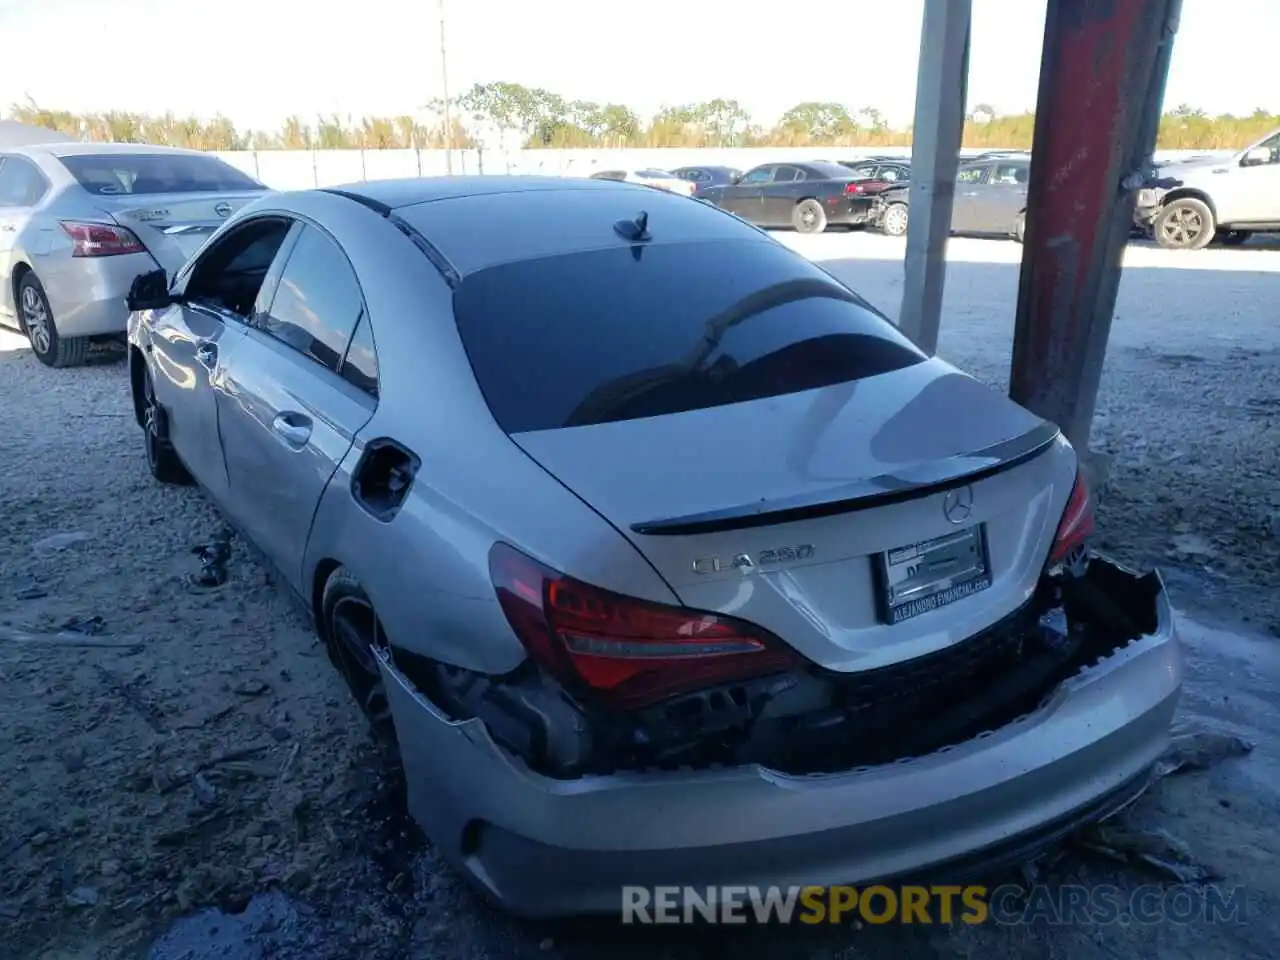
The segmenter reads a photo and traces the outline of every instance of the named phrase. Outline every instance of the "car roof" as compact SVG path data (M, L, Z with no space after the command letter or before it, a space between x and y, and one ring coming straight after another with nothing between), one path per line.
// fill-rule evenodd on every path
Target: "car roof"
M652 239L645 244L741 240L772 242L760 231L728 213L685 196L622 181L534 176L463 176L360 183L299 193L336 193L361 202L384 215L392 213L413 228L444 257L460 277L499 263L558 255L626 243L614 225L647 212Z
M329 190L368 201L370 205L394 209L435 201L508 194L518 194L554 190L617 190L620 185L615 181L532 175L462 175L449 177L430 177L358 182L334 187Z
M168 154L175 155L204 155L202 151L173 147L139 143L111 142L71 142L53 142L9 148L9 152L22 153L38 153L58 157L94 155L119 155L123 154L152 155Z

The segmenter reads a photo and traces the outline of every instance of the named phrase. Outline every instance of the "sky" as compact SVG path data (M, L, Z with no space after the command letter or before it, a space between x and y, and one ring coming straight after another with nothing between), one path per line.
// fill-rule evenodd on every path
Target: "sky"
M600 0L444 0L446 71L442 69L440 0L358 0L349 3L294 0L0 0L0 110L32 98L42 107L83 112L113 110L228 116L241 128L274 128L288 115L411 115L443 91L444 76L453 95L475 83L501 80L548 88L569 98L625 103L646 117L664 106L723 97L738 99L758 121L771 122L790 106L806 100L839 101L853 108L876 107L897 127L912 121L922 0L819 2L809 9L804 25L791 25L776 3L753 0L611 3ZM1165 99L1168 107L1185 102L1211 112L1248 113L1258 106L1280 113L1276 39L1280 34L1280 0L1186 0ZM969 100L1012 113L1034 107L1045 0L974 0Z

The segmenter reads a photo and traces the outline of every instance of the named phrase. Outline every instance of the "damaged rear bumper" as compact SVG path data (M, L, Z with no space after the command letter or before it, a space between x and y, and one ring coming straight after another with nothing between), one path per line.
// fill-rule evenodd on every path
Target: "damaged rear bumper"
M1079 824L1106 815L1139 793L1152 764L1166 747L1183 674L1171 608L1157 574L1132 579L1144 585L1145 618L1156 626L1057 686L1037 710L988 734L926 756L834 774L786 775L754 764L716 769L616 773L563 780L540 776L494 742L481 720L453 721L417 691L385 656L381 659L408 779L410 810L443 853L510 911L530 916L618 912L622 903L621 886L826 885L974 869L1026 854Z

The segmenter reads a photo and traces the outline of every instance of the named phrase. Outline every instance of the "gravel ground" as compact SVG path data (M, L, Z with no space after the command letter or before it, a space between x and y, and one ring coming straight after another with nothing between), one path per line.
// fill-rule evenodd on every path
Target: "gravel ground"
M460 887L403 819L394 780L303 620L245 545L234 541L228 583L212 591L192 585L197 549L222 531L217 511L194 491L157 488L146 473L121 363L57 372L39 367L18 337L0 332L0 448L5 451L0 501L0 738L10 759L0 792L0 955L46 960L327 958L630 957L931 957L1264 957L1280 934L1280 832L1275 828L1280 765L1273 751L1280 663L1269 639L1280 631L1280 515L1275 414L1280 405L1280 250L1208 250L1183 256L1137 246L1131 250L1100 399L1095 445L1116 458L1099 519L1108 545L1127 560L1160 563L1187 618L1183 623L1193 659L1185 711L1189 719L1248 736L1259 745L1251 756L1160 783L1129 815L1131 823L1164 825L1190 846L1190 855L1250 889L1247 925L885 929L658 936L596 923L529 926L499 917ZM1001 387L1007 375L1019 248L1009 242L953 241L941 355ZM902 291L901 241L875 236L782 237L837 273L892 315ZM1050 869L1048 879L1137 885L1149 876L1073 852ZM151 948L175 918L209 907L226 911L177 928Z

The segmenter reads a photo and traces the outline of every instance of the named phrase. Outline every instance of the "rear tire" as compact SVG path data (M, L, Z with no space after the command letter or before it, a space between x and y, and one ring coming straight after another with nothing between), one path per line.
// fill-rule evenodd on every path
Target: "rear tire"
M880 225L882 232L889 236L900 237L907 233L908 225L908 206L903 203L893 203L882 213Z
M794 228L797 232L806 234L823 233L827 227L827 218L822 205L813 199L806 199L799 202L793 210L792 220Z
M1195 198L1186 197L1169 202L1156 217L1153 226L1156 243L1163 249L1180 250L1198 250L1207 246L1214 239L1216 228L1213 214L1207 204Z
M43 287L33 271L24 274L17 287L16 298L17 314L22 332L27 336L36 358L45 365L54 368L62 368L81 365L87 360L90 346L90 337L61 337L58 333L54 316Z
M142 378L142 424L144 432L144 448L150 473L159 483L170 485L190 485L194 480L168 441L162 428L166 414L156 399L150 371L144 364Z
M359 582L346 568L339 566L327 577L322 594L320 631L331 661L345 681L355 701L380 741L393 746L397 743L393 719L374 649L385 646L386 638L370 598Z

